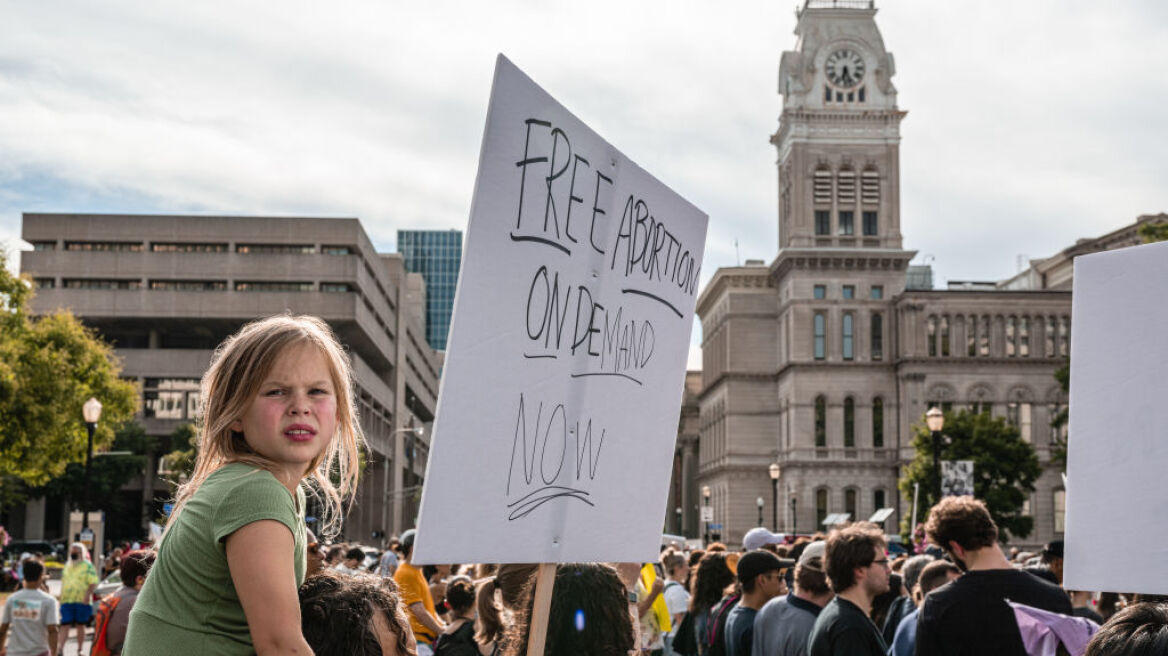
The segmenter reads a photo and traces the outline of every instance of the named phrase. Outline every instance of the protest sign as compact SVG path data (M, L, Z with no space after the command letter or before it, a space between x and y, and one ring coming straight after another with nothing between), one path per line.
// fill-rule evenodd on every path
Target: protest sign
M1159 483L1168 469L1168 409L1165 370L1168 359L1168 305L1165 301L1165 283L1168 279L1168 242L1076 257L1074 275L1065 543L1064 584L1068 589L1168 594L1168 561L1164 557L1164 545L1168 544L1168 523L1164 519L1164 508L1168 507L1168 488Z
M658 554L708 217L607 143L501 55L497 62L448 345L419 520L414 562L497 562L648 561Z
M962 460L958 461L942 461L942 496L974 496L974 462L970 460Z

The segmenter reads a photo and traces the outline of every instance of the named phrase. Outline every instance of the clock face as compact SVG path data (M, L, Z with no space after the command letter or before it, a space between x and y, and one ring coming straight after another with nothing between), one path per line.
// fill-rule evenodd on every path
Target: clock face
M858 84L864 76L865 68L863 60L858 52L845 48L832 52L826 60L825 67L827 77L834 85L844 88L851 88Z

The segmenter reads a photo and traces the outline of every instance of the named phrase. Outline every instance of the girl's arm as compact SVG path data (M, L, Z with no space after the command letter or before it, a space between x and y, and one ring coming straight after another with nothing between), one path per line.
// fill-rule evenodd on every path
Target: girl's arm
M294 538L287 526L275 520L261 520L243 526L226 538L225 551L233 582L247 620L254 647L258 656L302 656L311 655L312 651L301 633L301 617L294 571Z

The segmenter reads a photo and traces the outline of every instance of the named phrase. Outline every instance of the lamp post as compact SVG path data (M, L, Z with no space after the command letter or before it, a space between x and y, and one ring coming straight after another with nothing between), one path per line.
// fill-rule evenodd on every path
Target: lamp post
M710 486L706 485L701 488L701 492L703 500L703 506L708 507L710 502L711 492ZM705 520L704 544L708 545L710 538L710 520Z
M82 529L89 529L89 511L88 507L90 498L90 471L93 448L93 440L97 423L101 416L102 405L96 398L92 397L83 404L82 410L88 436L87 451L84 472L84 480L82 506Z
M942 497L942 479L940 465L941 437L941 433L944 423L944 416L942 411L935 406L926 413L926 424L931 433L933 454L933 464L935 479L935 498L934 503L939 502Z
M796 511L797 507L796 502L796 496L792 494L791 499L791 530L792 534L797 534L797 516Z
M677 535L684 535L683 530L683 508L679 506L675 508L676 525Z
M768 473L772 483L772 500L773 522L774 530L778 532L777 511L777 487L781 472L780 467L777 463L772 463L768 468Z
M756 500L756 504L758 509L758 526L763 526L763 513L764 501L763 497L759 496Z

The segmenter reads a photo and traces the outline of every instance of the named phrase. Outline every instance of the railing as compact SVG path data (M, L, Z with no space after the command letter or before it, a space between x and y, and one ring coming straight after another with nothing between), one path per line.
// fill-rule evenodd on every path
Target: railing
M861 448L839 447L818 447L793 449L782 453L778 456L778 461L781 466L785 462L827 460L836 460L895 463L897 456L896 448Z

